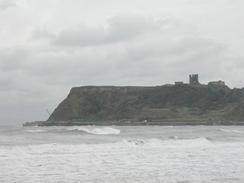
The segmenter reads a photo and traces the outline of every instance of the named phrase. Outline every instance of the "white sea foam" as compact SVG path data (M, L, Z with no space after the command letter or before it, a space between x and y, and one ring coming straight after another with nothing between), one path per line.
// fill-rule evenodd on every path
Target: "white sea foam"
M15 146L11 147L7 146L0 146L0 181L9 183L16 182L47 182L51 183L62 182L69 182L73 183L80 182L104 182L108 183L117 182L148 183L164 182L168 183L183 182L208 182L212 183L233 182L242 183L244 179L243 173L244 169L244 159L240 155L244 154L243 143L221 143L213 144L205 138L200 138L188 140L183 140L136 139L130 138L115 143L95 144L80 144L74 145L54 144Z
M174 183L184 182L191 183L244 183L244 136L240 134L236 135L221 132L218 127L176 127L172 128L156 127L90 127L52 127L42 128L50 133L21 133L15 136L11 130L11 136L6 132L1 134L0 142L6 142L0 144L0 182L7 183L23 182L28 183L36 182L47 183L67 182L72 183L82 182L91 183L98 182L115 183L122 183L126 182L135 183L157 183L155 182ZM106 128L118 129L122 130L120 135L103 136L99 135L80 135L84 132L89 134L91 130L97 129L106 131ZM31 143L20 144L18 139L27 140ZM233 127L232 129L244 130L244 128L237 128ZM222 141L227 138L232 141ZM221 141L217 140L221 135ZM73 130L78 131L73 134ZM12 138L13 143L9 143ZM225 129L228 127L221 127Z
M120 134L120 130L115 128L109 127L83 127L78 126L74 127L70 127L69 130L76 131L74 130L81 131L92 134L101 135L115 135Z
M220 130L227 133L236 133L240 134L244 133L243 131L230 129L225 129L221 128Z
M199 137L201 138L189 139L180 139L176 138L163 140L155 138L149 139L140 139L136 138L132 139L124 139L121 141L117 143L121 145L122 146L142 146L150 148L157 147L171 147L175 146L179 147L181 146L186 147L193 146L201 148L204 147L209 146L207 147L215 145L212 141L207 138L203 137Z
M25 131L28 131L26 132L35 133L39 133L47 131L43 129L30 129Z
M169 136L169 139L178 139L180 137L176 136Z

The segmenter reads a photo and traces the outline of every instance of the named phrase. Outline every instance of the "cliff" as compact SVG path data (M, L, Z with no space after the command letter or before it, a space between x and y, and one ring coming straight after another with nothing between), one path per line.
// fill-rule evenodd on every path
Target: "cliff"
M151 87L127 87L105 86L88 86L72 88L66 99L63 100L54 111L46 122L39 123L39 125L83 125L88 124L105 125L109 125L113 124L118 125L157 124L157 125L190 124L241 124L244 119L244 89L231 89L226 86L211 85L196 85L182 84L180 85L167 85Z

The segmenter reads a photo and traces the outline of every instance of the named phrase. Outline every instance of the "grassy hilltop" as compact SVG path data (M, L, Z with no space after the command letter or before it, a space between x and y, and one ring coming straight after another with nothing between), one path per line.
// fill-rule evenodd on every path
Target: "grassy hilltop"
M127 125L148 124L166 125L175 124L218 124L239 123L244 120L244 89L231 89L225 85L216 85L212 84L206 85L201 85L178 84L174 85L167 85L151 87L134 87L98 86L88 86L72 88L67 98L62 101L43 125L58 125L107 124Z

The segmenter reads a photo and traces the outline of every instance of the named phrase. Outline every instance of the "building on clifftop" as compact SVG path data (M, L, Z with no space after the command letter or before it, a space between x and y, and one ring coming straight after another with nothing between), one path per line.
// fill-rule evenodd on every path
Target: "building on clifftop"
M215 86L226 86L224 81L218 80L220 81L212 81L208 83L208 85Z
M182 81L177 81L176 80L175 85L184 85L184 82Z
M189 75L189 84L192 85L199 85L200 84L198 78L198 74L193 74Z

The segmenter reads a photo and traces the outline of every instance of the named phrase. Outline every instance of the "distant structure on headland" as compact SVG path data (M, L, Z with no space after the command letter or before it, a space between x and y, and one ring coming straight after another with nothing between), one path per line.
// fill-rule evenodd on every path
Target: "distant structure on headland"
M199 75L197 74L190 74L189 77L189 85L195 86L200 85L201 85L201 86L205 84L201 84L199 81ZM226 86L224 81L218 80L220 81L212 81L208 82L208 85L211 86ZM177 81L176 80L175 85L183 85L188 84L183 82L184 81Z
M189 85L200 85L199 80L198 74L190 74L189 77ZM187 84L182 81L177 81L176 80L175 85L182 85Z
M175 85L184 85L184 82L182 81L177 81L176 80Z
M199 79L198 74L193 74L189 75L189 84L192 85L199 85L200 84L198 79L198 77Z
M225 86L225 82L220 80L218 81L212 81L208 83L208 85L215 86Z

